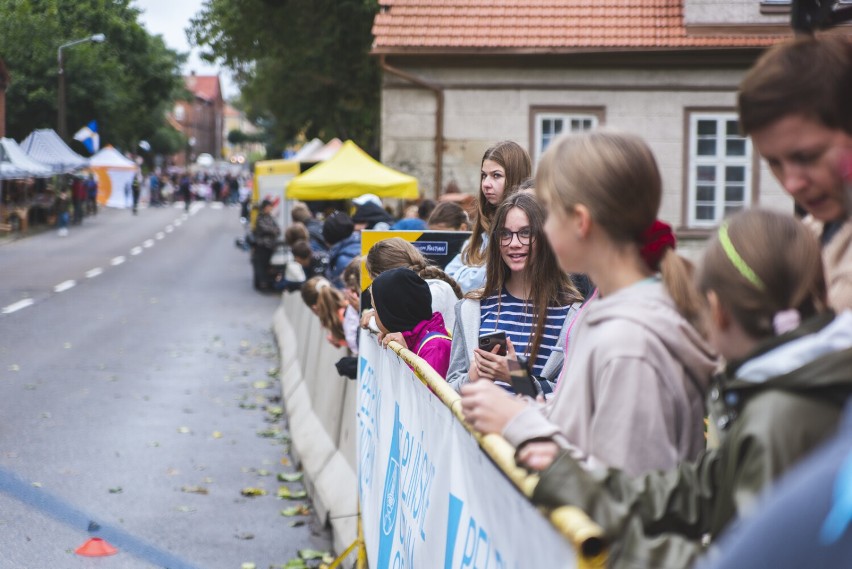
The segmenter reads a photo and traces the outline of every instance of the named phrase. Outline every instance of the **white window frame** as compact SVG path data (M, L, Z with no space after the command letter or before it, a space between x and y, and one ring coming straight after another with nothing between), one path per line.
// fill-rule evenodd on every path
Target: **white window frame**
M544 145L543 136L543 123L547 120L562 120L564 124L570 125L575 121L590 121L590 127L586 129L573 129L566 131L563 125L563 130L553 135L551 139L559 135L568 132L581 132L597 128L600 124L600 119L599 115L592 112L585 112L581 111L551 112L542 111L535 114L534 133L534 153L536 164L539 160L546 149Z
M745 137L745 154L741 156L728 156L724 154L727 136L726 131L728 121L737 121L737 115L733 112L692 112L689 117L689 149L687 165L688 171L688 228L714 228L726 217L726 208L740 203L743 210L751 205L753 196L752 177L753 151L750 138ZM712 156L697 154L699 138L698 133L698 121L715 121L717 125L716 144L716 154ZM725 200L725 168L731 166L744 168L742 202ZM697 171L700 166L715 167L714 183L714 198L712 202L698 202L698 188ZM697 210L699 205L712 203L714 207L714 219L697 219ZM737 134L736 139L744 139Z
M175 120L179 122L183 122L186 118L186 111L183 105L179 103L176 103L174 109L174 114Z

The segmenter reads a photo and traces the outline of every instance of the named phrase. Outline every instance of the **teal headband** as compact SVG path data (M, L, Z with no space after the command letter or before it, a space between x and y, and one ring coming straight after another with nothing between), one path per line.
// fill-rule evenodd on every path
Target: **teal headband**
M720 243L728 258L740 274L759 290L763 291L767 288L764 283L739 254L733 244L728 233L728 226L727 222L723 222L719 228L718 235Z

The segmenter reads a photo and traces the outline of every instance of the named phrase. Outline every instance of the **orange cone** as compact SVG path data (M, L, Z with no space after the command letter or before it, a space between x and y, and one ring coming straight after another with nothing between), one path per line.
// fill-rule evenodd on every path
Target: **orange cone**
M107 556L116 554L119 550L101 538L91 538L74 551L75 553L82 556L95 557Z

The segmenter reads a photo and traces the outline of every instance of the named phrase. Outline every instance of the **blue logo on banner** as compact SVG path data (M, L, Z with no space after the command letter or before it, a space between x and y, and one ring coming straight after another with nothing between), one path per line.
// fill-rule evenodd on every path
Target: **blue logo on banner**
M401 428L399 403L395 404L393 436L391 443L382 499L381 516L381 532L379 538L379 550L377 567L385 568L390 566L389 562L393 546L396 524L396 520L399 507L400 445L400 432Z
M438 256L447 255L449 248L448 242L415 241L412 244L421 251L424 255L429 256L429 255Z

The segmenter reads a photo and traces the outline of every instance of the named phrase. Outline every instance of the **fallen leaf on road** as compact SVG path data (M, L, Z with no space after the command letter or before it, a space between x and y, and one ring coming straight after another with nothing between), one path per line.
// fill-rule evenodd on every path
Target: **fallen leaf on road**
M187 493L192 493L204 495L208 495L208 489L202 486L183 486L180 491Z
M123 491L122 487L118 486L118 487L109 488L108 491L112 494L119 494L123 492Z
M257 474L260 476L268 476L272 473L271 472L265 469L261 469L257 471Z
M261 488L253 487L242 488L241 493L243 496L250 497L263 496L267 494L266 490Z
M185 506L177 506L176 510L183 513L192 513L196 511L196 509L192 507L183 505Z
M185 426L182 426L178 428L178 432L182 434L188 434L192 432L190 428Z
M279 373L279 368L275 367L268 370L267 371L267 375L270 377L277 377Z
M303 474L302 472L297 472L293 473L278 473L277 478L280 482L297 482L302 480Z
M293 491L288 486L282 486L278 488L277 497L280 499L304 499L307 495L306 491L300 490Z
M150 447L159 447L160 445L160 443L156 441L152 441L148 443L149 448Z
M295 520L288 523L289 527L300 527L305 525L307 523L303 520Z
M265 389L270 387L270 382L269 382L261 380L253 382L252 386L257 389Z
M308 566L303 559L298 557L290 560L285 564L280 566L281 569L308 569Z
M32 486L38 488L42 488L43 486L43 484L39 482L34 482L33 481Z
M281 515L286 517L301 516L305 516L310 514L310 510L308 506L304 504L301 504L283 509L280 512Z
M235 538L242 540L249 540L254 539L255 535L251 533L240 533L235 535Z
M252 562L245 562L241 564L241 569L256 569L256 564Z
M20 366L16 364L12 364L8 366L9 371L11 371L15 372L20 371Z
M328 552L310 549L303 549L298 551L298 555L303 559L308 560L314 560L319 559L325 562L329 563L333 561L334 557Z
M220 439L224 436L223 435L220 431L214 431L212 434L213 438L216 439Z

